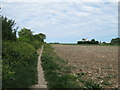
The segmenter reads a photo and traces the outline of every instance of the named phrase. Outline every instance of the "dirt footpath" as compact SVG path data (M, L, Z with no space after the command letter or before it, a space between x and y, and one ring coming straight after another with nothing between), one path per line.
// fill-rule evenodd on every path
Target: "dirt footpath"
M38 72L38 84L37 84L31 88L47 88L47 85L45 84L47 84L44 78L43 70L41 65L42 61L41 63L41 58L44 46L42 46L42 47L38 53L39 53L38 62L37 68Z
M51 45L53 46L55 51L59 56L68 61L68 64L74 67L72 70L72 73L78 73L82 72L83 73L87 73L84 76L85 79L91 79L95 82L100 84L102 87L109 88L117 88L118 86L118 47L116 46L86 46L70 45Z

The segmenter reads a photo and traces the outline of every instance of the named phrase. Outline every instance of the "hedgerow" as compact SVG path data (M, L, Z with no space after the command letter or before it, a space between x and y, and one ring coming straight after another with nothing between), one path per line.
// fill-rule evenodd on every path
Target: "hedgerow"
M2 20L2 84L3 88L27 88L32 86L33 85L37 83L37 60L38 56L37 53L37 49L43 44L44 40L46 37L45 35L41 33L36 35L33 35L33 32L29 29L24 28L19 31L18 33L19 37L17 39L16 33L18 28L15 28L15 21L12 20L2 16L3 17L0 17Z
M34 84L37 83L37 56L38 56L36 52L36 49L31 45L27 43L23 42L12 42L6 41L8 42L3 42L3 49L2 47L3 51L2 53L3 57L2 61L3 69L3 88L25 88L29 87Z

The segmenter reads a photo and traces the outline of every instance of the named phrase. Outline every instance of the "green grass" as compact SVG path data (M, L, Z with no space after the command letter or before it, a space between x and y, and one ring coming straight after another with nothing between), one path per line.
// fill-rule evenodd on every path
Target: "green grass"
M45 76L46 81L47 79L48 84L48 88L80 88L77 82L76 81L76 77L75 77L71 74L70 73L70 68L72 68L66 65L68 63L66 62L62 59L57 56L53 51L53 48L48 45L45 45L45 46L42 57L42 64Z
M114 77L111 75L104 77L110 79Z
M102 82L102 84L109 86L111 85L111 83L107 81L103 81L105 82Z

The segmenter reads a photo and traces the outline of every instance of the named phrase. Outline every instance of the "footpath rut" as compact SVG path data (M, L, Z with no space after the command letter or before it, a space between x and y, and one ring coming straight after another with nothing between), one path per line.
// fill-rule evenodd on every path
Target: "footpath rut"
M38 73L38 84L37 84L31 87L34 88L47 88L47 85L45 84L47 84L44 78L44 75L43 70L41 64L42 64L41 59L42 54L44 47L43 45L41 49L40 48L40 53L38 59L38 63L37 67Z

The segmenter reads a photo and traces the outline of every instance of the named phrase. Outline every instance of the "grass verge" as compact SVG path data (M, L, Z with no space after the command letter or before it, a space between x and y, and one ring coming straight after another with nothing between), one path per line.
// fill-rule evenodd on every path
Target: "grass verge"
M53 48L49 45L45 45L44 50L42 56L42 64L45 76L46 81L48 82L48 88L80 88L76 80L76 76L75 78L72 74L68 74L70 73L70 67L66 65L68 63L66 62L62 59L57 56L53 51Z

